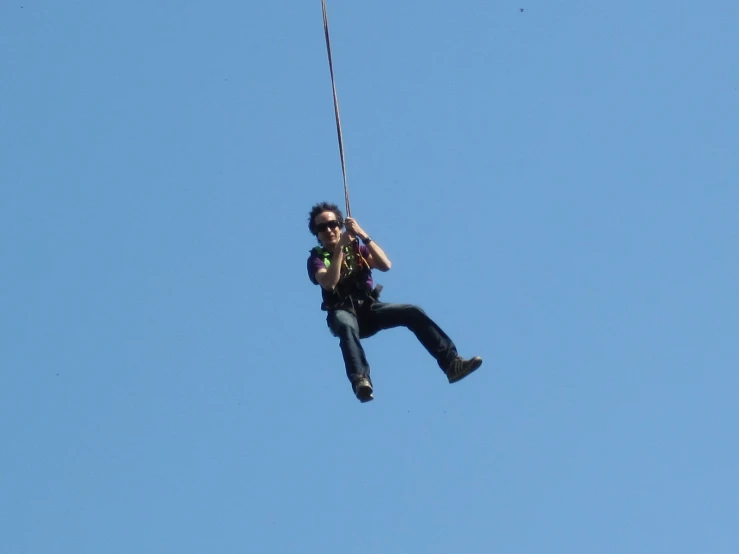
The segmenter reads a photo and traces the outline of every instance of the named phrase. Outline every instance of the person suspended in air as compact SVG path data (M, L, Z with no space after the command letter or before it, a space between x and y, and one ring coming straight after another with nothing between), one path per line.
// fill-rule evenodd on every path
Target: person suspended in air
M322 298L321 309L327 312L327 324L333 336L338 337L347 375L355 395L363 403L374 399L369 366L360 339L369 337L381 330L404 326L414 333L418 340L435 359L450 383L456 383L480 367L483 360L479 357L465 359L458 355L455 344L437 324L418 306L409 304L387 303L379 300L381 286L375 286L372 270L389 271L391 263L384 251L362 228L354 218L345 218L337 205L325 202L313 205L309 215L309 228L320 244L311 250L307 263L308 274L312 284L321 286Z

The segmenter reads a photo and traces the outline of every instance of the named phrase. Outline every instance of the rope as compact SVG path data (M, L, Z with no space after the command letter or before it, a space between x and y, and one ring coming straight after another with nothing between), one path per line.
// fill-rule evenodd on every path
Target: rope
M344 148L338 101L333 64L326 4L326 0L321 0L326 44L332 87L334 108L339 149L342 171L346 211L346 216L351 218L351 210L347 180ZM356 269L369 269L369 264L362 254L358 241L355 237L350 248L356 256L351 256L345 259L343 264L350 274Z
M345 159L342 130L341 125L338 100L334 74L329 32L329 28L326 5L326 0L322 0L322 7L325 37L327 50L330 73L332 85L334 108L339 148L342 170L346 210L347 217L351 217L351 212L347 180Z

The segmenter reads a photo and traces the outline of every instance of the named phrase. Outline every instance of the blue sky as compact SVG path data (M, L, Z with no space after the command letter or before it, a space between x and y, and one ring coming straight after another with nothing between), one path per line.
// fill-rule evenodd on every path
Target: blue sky
M354 215L393 260L393 270L377 276L386 301L418 303L453 337L461 353L486 359L478 373L451 387L410 332L392 329L366 341L377 400L361 406L351 394L336 341L326 327L318 289L309 283L304 264L313 241L306 228L308 208L317 200L344 201L319 2L120 2L15 0L0 3L0 249L2 253L0 389L0 553L17 554L303 553L340 554L562 553L727 554L739 551L739 452L736 436L739 353L739 217L739 5L735 2L441 2L374 4L329 0L329 13Z

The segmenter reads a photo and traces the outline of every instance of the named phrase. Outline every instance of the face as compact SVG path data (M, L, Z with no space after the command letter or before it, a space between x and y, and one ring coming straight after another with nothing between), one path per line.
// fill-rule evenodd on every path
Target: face
M326 211L315 216L314 220L314 224L317 232L317 236L324 248L331 249L336 246L341 237L342 231L341 225L337 219L336 214L330 211Z

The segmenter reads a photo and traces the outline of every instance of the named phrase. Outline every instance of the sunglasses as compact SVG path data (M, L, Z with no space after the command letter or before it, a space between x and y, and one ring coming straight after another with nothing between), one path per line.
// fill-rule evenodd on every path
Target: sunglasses
M327 222L321 223L316 225L315 228L318 233L324 232L328 229L335 229L340 227L343 225L339 221L333 220Z

